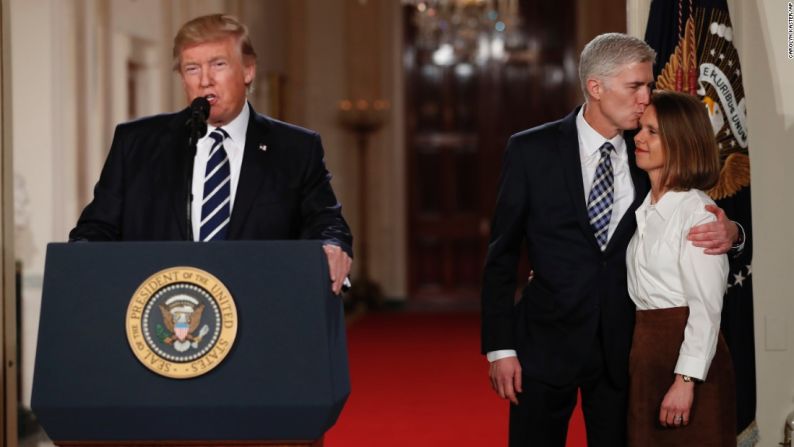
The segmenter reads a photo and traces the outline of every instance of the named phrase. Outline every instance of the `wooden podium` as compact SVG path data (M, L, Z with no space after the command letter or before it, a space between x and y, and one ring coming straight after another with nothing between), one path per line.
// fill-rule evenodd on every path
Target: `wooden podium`
M45 431L57 445L66 446L297 446L322 446L323 435L336 421L350 392L342 301L331 293L327 262L320 241L287 241L255 242L231 241L203 243L183 242L86 242L48 245L33 388L32 407ZM221 361L215 360L210 349L204 358L181 360L161 340L175 340L174 336L145 338L155 351L174 361L164 369L156 358L136 352L139 345L130 341L130 320L135 325L139 314L161 319L156 328L162 332L168 313L161 304L146 304L151 312L131 312L133 297L163 297L163 303L185 299L174 290L149 278L174 268L198 269L214 276L227 288L236 308L236 336ZM222 338L228 319L223 303L214 320L207 309L197 314L211 336L216 326ZM166 371L209 366L204 374L189 378L173 378L158 374L154 365ZM143 328L155 327L155 319L141 323ZM200 352L200 343L195 341L196 357ZM188 337L185 342L205 339Z

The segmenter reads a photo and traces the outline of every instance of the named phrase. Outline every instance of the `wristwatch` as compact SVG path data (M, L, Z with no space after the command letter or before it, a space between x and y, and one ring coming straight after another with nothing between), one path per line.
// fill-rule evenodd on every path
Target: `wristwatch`
M691 376L685 375L681 375L682 380L685 382L690 383L690 382L695 383L697 382L697 379L692 378Z

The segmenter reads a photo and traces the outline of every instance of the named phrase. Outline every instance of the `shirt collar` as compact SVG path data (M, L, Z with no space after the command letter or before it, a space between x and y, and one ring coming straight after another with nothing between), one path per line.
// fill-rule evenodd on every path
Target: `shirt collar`
M576 118L576 126L580 144L579 147L581 158L587 158L592 157L599 152L599 149L607 140L613 145L616 155L621 158L626 157L627 151L625 141L622 132L618 132L616 136L611 139L607 139L590 126L584 118L585 103L580 109Z
M650 204L651 196L650 192L643 203L642 207L647 207L653 210L665 220L667 220L671 217L675 210L684 198L685 198L687 191L668 191L663 194L661 198L657 203L652 205Z
M228 134L230 139L235 143L239 144L245 140L250 113L249 106L246 101L241 111L232 121L222 127ZM218 127L216 127L208 124L208 129L207 136Z

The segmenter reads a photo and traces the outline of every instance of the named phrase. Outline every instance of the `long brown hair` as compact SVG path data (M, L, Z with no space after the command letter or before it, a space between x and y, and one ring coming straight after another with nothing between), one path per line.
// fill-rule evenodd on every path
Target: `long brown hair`
M720 166L719 156L710 120L704 104L693 96L677 92L660 90L653 93L650 104L655 108L661 141L666 154L666 160L661 175L661 183L670 189L678 191L692 189L708 190L715 185L719 178Z

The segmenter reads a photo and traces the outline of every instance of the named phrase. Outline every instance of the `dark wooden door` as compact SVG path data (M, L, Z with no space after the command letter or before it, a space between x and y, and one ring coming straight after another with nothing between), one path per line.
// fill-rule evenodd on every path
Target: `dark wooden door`
M473 302L478 298L482 266L487 249L490 219L495 200L502 155L508 137L515 132L564 116L578 101L578 86L575 17L570 14L575 0L560 0L553 2L535 2L521 0L519 9L522 22L508 35L503 35L505 49L501 57L484 58L481 51L461 52L453 61L436 46L428 44L427 35L419 32L414 8L407 6L404 10L408 186L409 294L414 300ZM499 48L490 44L489 51L499 56ZM527 267L519 275L526 275Z

